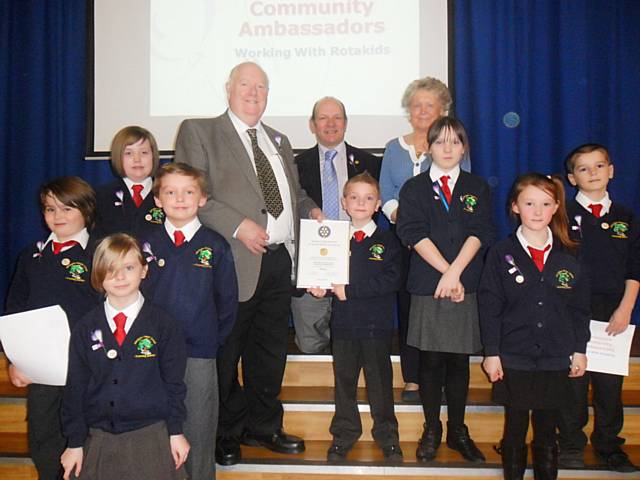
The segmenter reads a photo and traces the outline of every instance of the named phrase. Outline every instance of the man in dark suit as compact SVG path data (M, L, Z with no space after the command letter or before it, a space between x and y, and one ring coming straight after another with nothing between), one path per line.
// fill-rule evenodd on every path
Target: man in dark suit
M379 180L381 159L362 150L347 144L344 140L347 124L347 116L343 103L334 97L324 97L315 103L309 123L310 130L316 137L318 143L313 147L297 155L295 159L298 169L301 184L307 193L321 208L328 219L350 220L342 206L340 200L347 179L366 171ZM329 351L330 331L329 323L331 302L330 298L316 298L309 294L299 291L292 299L291 307L296 333L296 344L304 353L322 353Z
M193 165L204 172L209 184L208 201L199 213L201 221L224 236L231 246L237 273L240 300L235 324L225 344L220 347L217 357L220 404L216 452L216 462L230 466L240 460L240 442L254 446L262 446L281 453L298 453L304 451L303 439L285 434L282 429L283 408L278 398L286 361L289 313L291 293L291 261L300 217L320 219L324 217L321 211L300 187L291 146L286 136L262 123L261 118L266 108L269 85L265 72L255 63L247 62L233 67L226 85L229 109L217 118L185 120L181 125L176 139L175 160ZM237 368L242 357L243 387L238 383Z

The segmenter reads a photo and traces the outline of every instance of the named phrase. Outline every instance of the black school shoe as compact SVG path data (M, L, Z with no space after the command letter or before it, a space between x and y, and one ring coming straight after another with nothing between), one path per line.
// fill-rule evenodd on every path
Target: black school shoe
M477 447L472 439L470 438L467 426L463 424L463 425L457 427L453 427L447 422L447 437L446 442L448 447L459 452L465 460L476 463L483 462L486 460L484 455Z
M636 466L631 463L627 455L624 451L620 450L615 452L606 454L596 451L597 456L604 464L607 469L613 471L624 473L636 472L638 470Z
M235 465L241 460L241 454L240 443L238 439L233 437L222 437L217 439L216 443L215 456L216 463L220 465L227 466Z
M439 420L436 425L430 426L424 425L424 430L420 440L419 440L416 452L416 457L418 461L425 462L433 460L436 456L437 450L441 443L442 435L442 424Z
M585 467L584 456L584 449L573 448L563 449L561 448L558 455L558 467L565 469L580 469Z
M241 440L244 445L251 446L261 446L278 453L291 454L297 454L305 451L305 447L304 440L299 437L286 434L281 428L272 434L257 434L245 432Z
M351 450L351 446L347 447L333 443L332 444L327 451L327 461L332 462L339 462L345 460L349 451Z
M394 444L392 445L388 445L382 448L383 455L386 461L394 463L399 463L403 461L403 452L398 444Z

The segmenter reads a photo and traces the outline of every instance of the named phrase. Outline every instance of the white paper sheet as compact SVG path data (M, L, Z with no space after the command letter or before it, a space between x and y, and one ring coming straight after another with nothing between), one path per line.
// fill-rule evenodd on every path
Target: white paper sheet
M349 284L350 225L349 221L331 220L324 220L321 224L315 220L301 219L300 224L300 235L298 257L297 288L318 287L332 289L332 283L339 284Z
M635 329L635 325L629 325L627 329L622 333L615 336L610 336L604 331L609 323L599 321L591 320L590 325L591 339L587 345L587 370L597 372L614 374L627 376L629 371L629 360L631 345Z
M48 307L0 317L0 337L6 356L20 371L34 383L59 386L65 385L68 365L68 349L70 333L66 314L59 305Z

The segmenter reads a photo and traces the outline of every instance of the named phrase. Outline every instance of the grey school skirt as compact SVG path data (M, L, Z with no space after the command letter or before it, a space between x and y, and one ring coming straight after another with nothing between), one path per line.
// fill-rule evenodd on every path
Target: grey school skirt
M169 437L165 422L159 422L140 429L119 434L112 434L99 429L91 428L84 449L84 458L80 476L71 475L71 479L88 480L138 480L142 479L165 480L182 480L188 478L183 466L176 471L170 448Z
M435 299L431 296L412 295L407 337L407 344L424 351L474 354L482 348L480 334L476 293L465 294L463 302L455 303L447 299Z

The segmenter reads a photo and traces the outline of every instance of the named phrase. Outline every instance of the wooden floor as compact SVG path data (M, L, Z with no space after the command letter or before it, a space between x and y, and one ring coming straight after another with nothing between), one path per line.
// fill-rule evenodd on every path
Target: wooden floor
M442 445L435 460L427 463L417 462L415 457L416 443L422 431L423 416L420 404L402 402L401 395L403 385L398 358L392 357L394 376L394 398L405 461L399 464L388 464L372 439L370 431L372 424L366 393L364 377L359 380L358 400L363 426L363 435L344 462L326 462L326 452L332 440L328 428L334 411L333 365L331 355L300 355L290 335L290 353L286 367L281 396L284 408L284 426L287 432L305 437L306 451L299 455L282 455L260 448L242 447L243 462L231 467L218 467L217 480L331 480L355 477L377 479L405 480L430 479L473 480L502 478L499 456L493 447L502 436L503 410L491 402L491 388L480 366L481 357L473 357L470 363L471 378L466 419L472 436L487 458L487 462L479 465L466 463L458 453ZM0 354L0 479L37 480L37 474L28 455L26 428L26 389L19 389L11 385L6 374L6 359ZM640 358L632 359L629 376L625 378L623 401L625 408L625 423L623 435L628 441L624 447L633 462L640 466ZM586 467L580 470L561 470L559 478L572 480L585 479L640 479L640 473L621 474L604 470L588 447L585 456ZM640 357L640 336L636 334L632 350L633 354ZM529 465L525 478L530 480L533 476ZM441 417L446 424L446 406ZM591 418L586 432L591 429Z

